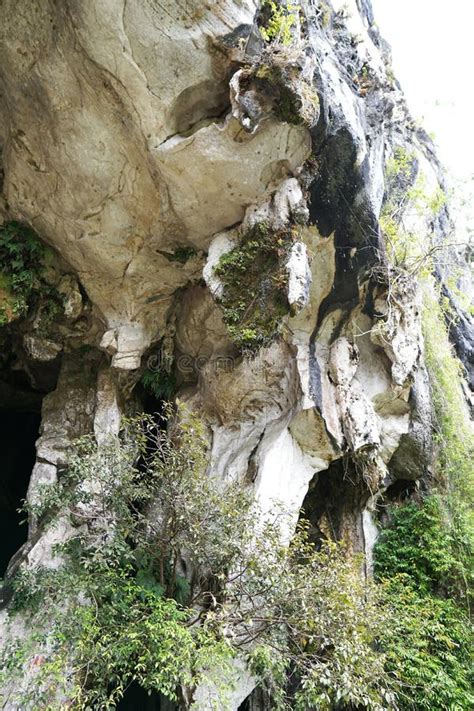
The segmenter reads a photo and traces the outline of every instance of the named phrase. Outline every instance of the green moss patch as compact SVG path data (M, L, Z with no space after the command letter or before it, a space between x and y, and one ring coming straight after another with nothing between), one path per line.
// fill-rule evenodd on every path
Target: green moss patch
M316 122L319 115L319 98L313 86L302 77L302 70L299 61L287 51L275 52L268 50L259 57L258 62L243 71L240 81L240 90L242 95L251 90L258 95L261 101L279 121L294 125L304 125L311 128Z
M269 344L279 331L282 319L289 311L289 305L287 299L287 284L288 280L285 264L292 241L291 230L273 233L265 223L259 223L243 235L240 244L222 257L215 268L215 272L223 284L223 293L221 304L229 334L240 349L252 351Z
M261 91L268 91L270 86L277 94L277 100L275 106L275 114L280 120L290 124L299 125L303 124L304 120L301 113L303 107L301 99L296 91L292 87L288 80L284 75L284 68L276 65L261 64L258 68L255 74L255 80Z

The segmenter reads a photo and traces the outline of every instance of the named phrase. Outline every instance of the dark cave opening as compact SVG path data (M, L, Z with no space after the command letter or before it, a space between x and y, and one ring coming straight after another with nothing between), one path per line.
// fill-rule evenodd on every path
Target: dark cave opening
M165 404L166 400L162 397L158 398L153 394L144 389L138 394L141 395L142 411L144 414L151 415L156 423L160 423L164 415Z
M0 408L0 577L5 574L10 559L27 540L28 530L25 520L25 514L18 511L26 495L32 470L36 456L35 444L38 437L41 418L39 412L35 411Z
M170 711L175 707L168 702L163 702L163 697L159 694L155 692L150 693L141 687L137 682L133 682L125 691L122 699L118 702L116 707L117 711Z
M370 491L353 463L348 458L332 461L327 470L317 473L311 482L302 506L302 516L310 523L309 534L312 541L318 546L325 540L351 540L356 550L364 550L362 523L362 512L370 495Z
M140 384L139 383L135 391L141 406L141 414L147 418L148 424L144 423L143 428L144 432L148 431L148 425L152 422L153 426L147 434L146 449L144 455L140 457L137 463L137 467L142 474L147 471L147 459L154 454L157 446L156 437L158 433L166 431L167 424L165 408L166 402L164 398L159 398Z
M403 502L412 498L418 487L418 484L416 480L398 479L390 485L385 491L384 498L391 502Z

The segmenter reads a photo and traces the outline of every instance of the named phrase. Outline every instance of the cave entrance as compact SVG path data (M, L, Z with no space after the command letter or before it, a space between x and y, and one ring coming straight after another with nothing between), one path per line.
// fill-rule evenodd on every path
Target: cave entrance
M311 482L302 506L303 517L309 521L310 527L309 531L311 540L318 546L323 540L346 541L354 551L365 551L362 513L370 496L370 492L363 478L354 465L349 459L338 459L331 463L327 470L317 473Z
M4 408L0 405L0 577L4 576L10 559L27 540L28 529L26 523L22 523L26 515L17 511L26 495L32 470L35 460L35 444L39 434L40 418L39 409L34 411L29 410Z
M150 694L140 686L137 682L133 682L125 691L122 699L118 702L116 707L117 711L174 711L177 707L172 703L163 698L159 693L153 692Z
M258 711L261 709L268 709L272 707L272 701L266 690L262 687L256 687L243 701L238 708L238 711Z
M240 705L238 708L238 711L252 711L253 706L252 702L252 698L253 694L250 694Z

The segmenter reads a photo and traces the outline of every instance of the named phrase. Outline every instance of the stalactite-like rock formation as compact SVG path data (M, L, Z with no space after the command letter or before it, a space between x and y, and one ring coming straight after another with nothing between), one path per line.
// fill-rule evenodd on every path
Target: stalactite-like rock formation
M400 276L393 264L393 216L425 253L442 244L451 230L442 174L429 138L413 123L391 69L389 49L379 34L368 2L302 2L288 40L262 37L260 6L255 0L188 1L96 0L33 3L29 0L5 0L0 6L0 98L3 181L1 211L4 227L16 222L32 228L48 249L47 289L20 315L8 309L9 287L0 280L1 344L0 408L37 413L41 399L41 424L27 497L34 502L39 486L56 484L75 438L93 431L99 441L118 432L121 414L158 406L158 399L147 402L140 380L152 373L160 399L179 398L204 421L209 441L209 471L217 480L233 478L250 488L265 512L278 501L291 509L295 525L303 504L316 535L338 538L370 559L374 533L372 515L377 500L398 481L428 481L432 458L432 411L423 354L419 278L414 268ZM18 569L57 565L52 546L69 536L66 524L47 531L32 517L27 540L8 564L3 592L3 639L8 638L8 580ZM454 329L454 340L469 373L472 369L472 323L464 312ZM236 711L252 690L252 681L242 669L230 706ZM51 289L60 297L52 318L41 319ZM424 211L405 195L422 181ZM194 708L206 709L206 693L196 693ZM246 704L260 709L257 693Z

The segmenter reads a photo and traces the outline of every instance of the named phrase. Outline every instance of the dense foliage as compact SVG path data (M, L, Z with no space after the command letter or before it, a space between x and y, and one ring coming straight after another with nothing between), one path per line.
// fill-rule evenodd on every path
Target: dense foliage
M261 4L261 11L259 19L259 27L262 38L267 42L275 42L284 45L290 45L293 39L292 29L296 23L299 9L299 3L287 3L281 4L272 0L264 0Z
M47 250L33 230L28 227L17 222L9 222L0 227L0 326L26 314L32 301L42 296L47 296L53 309L55 301L59 301L56 290L47 283L43 276L44 262L47 255Z
M467 615L470 553L467 496L472 467L457 363L450 349L439 312L430 307L425 315L425 338L439 423L438 492L419 500L392 507L389 526L381 533L375 552L376 584L361 578L361 561L350 557L341 545L326 543L318 550L311 544L305 524L301 523L289 546L282 543L281 532L294 525L285 511L277 509L265 519L242 483L214 481L207 473L208 454L206 433L200 421L184 409L166 413L167 427L147 417L125 422L122 435L98 446L91 436L82 439L57 485L45 485L28 507L43 528L64 527L66 542L55 548L54 567L20 572L13 581L12 624L19 612L29 630L5 646L0 675L12 685L8 701L18 701L23 709L113 708L133 681L187 707L197 686L209 683L217 690L223 708L232 683L232 661L237 657L245 659L276 709L361 709L413 711L463 711L473 706L469 674L471 640Z
M375 573L384 586L387 600L392 607L391 623L384 631L381 642L387 653L387 668L401 680L402 687L399 693L399 705L401 709L439 710L471 708L474 701L469 674L472 638L468 616L459 601L462 596L464 561L458 559L446 511L439 495L430 495L420 503L408 503L395 508L392 512L391 523L381 534L375 550Z
M405 222L414 223L419 227L420 218L436 219L446 202L446 195L439 186L435 189L429 187L423 175L418 172L418 163L415 154L407 151L404 147L400 146L394 148L393 156L388 159L385 168L386 191L379 222L386 246L388 258L393 268L401 268L404 272L412 275L429 274L432 268L432 256L441 246L434 243L434 234L428 226L421 232L415 233L405 226Z
M13 622L20 611L34 633L11 643L4 649L3 672L13 685L10 700L17 699L23 708L59 708L65 703L75 709L112 708L130 682L135 681L185 705L195 687L211 676L225 707L229 663L237 654L247 658L259 681L271 694L274 709L331 709L336 705L388 709L393 701L392 680L384 670L385 660L375 643L387 621L375 588L360 576L360 561L353 561L338 544L328 544L318 551L310 544L305 526L300 527L289 546L282 543L281 530L291 524L284 511L277 510L265 520L241 484L213 482L206 473L207 455L205 434L198 420L181 410L179 422L165 432L147 418L127 423L121 438L97 446L92 438L81 439L77 452L58 485L44 487L30 507L43 526L63 526L68 540L56 549L55 569L37 569L19 574L14 581ZM24 665L35 673L24 676Z
M454 550L451 531L441 499L438 495L432 495L424 499L422 503L410 503L393 508L390 525L382 531L377 544L377 557L375 561L375 572L380 578L401 574L405 575L413 587L421 594L435 593L456 595L462 585L463 577L463 567Z
M428 288L425 294L424 327L426 355L438 425L436 475L437 489L422 499L393 507L390 513L390 525L381 532L375 550L375 574L385 591L386 598L392 608L391 623L384 631L380 641L387 654L387 669L401 681L397 704L401 710L439 711L464 710L474 707L472 686L472 635L469 617L469 593L472 589L472 489L473 475L472 438L460 380L460 366L451 349L441 307Z
M173 373L169 372L162 367L158 368L148 368L142 373L141 382L145 390L158 400L171 400L176 391L176 379Z
M401 682L397 697L397 706L400 711L466 711L473 707L472 679L470 675L472 656L472 636L469 626L469 621L464 612L453 600L440 598L431 594L421 594L413 585L409 577L397 576L385 581L384 585L386 598L391 607L390 623L383 631L380 642L387 653L386 668Z

